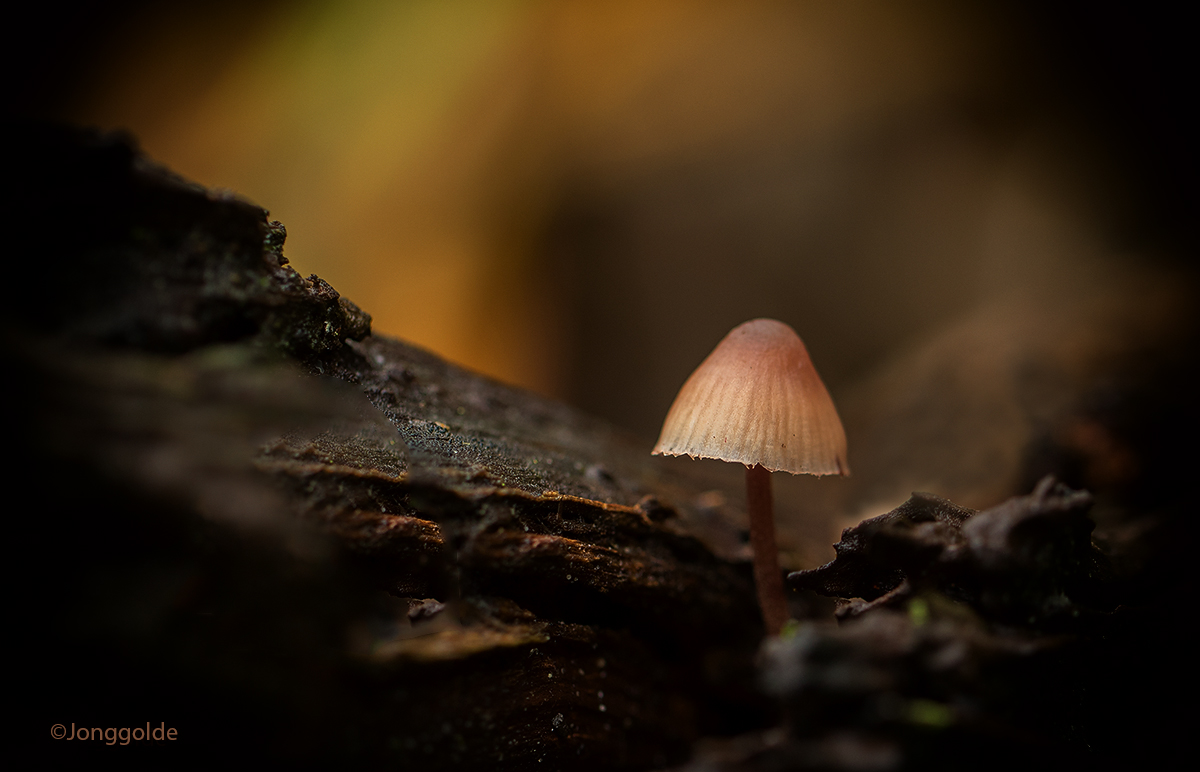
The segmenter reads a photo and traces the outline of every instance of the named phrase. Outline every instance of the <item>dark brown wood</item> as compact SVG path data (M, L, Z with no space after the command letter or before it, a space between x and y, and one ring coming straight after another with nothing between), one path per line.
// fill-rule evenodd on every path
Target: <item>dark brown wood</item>
M711 501L712 479L687 474L611 426L562 404L483 378L398 341L370 335L369 317L318 277L292 271L282 253L285 231L254 204L188 184L143 159L121 137L63 129L14 142L26 168L5 178L17 195L11 288L0 360L18 413L8 469L23 491L52 492L22 521L34 533L15 538L29 552L30 624L40 632L29 670L41 675L24 703L45 704L46 722L113 722L147 709L189 741L188 757L281 756L429 770L648 769L683 763L700 731L734 732L770 721L771 703L755 692L752 659L759 643L751 578L733 509ZM103 714L70 713L101 699ZM69 756L79 743L54 746Z
M773 636L778 635L788 617L788 612L776 546L770 472L760 465L746 468L747 506L750 524L750 537L754 555L754 572L757 592L767 634Z

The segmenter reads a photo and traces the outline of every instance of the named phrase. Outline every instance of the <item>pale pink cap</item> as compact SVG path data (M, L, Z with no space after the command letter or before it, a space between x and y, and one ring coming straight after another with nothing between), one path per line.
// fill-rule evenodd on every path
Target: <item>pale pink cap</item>
M792 328L777 320L757 319L739 325L726 336L685 382L669 411L653 454L713 458L752 466L760 464L768 470L819 475L848 474L845 433L835 407L802 342Z

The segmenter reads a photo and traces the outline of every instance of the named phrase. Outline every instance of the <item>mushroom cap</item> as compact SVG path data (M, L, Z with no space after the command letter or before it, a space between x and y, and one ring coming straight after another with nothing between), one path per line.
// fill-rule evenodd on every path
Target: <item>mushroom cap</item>
M760 464L768 470L819 475L850 474L846 458L846 438L838 413L800 338L789 325L770 319L757 319L740 324L725 337L685 382L669 411L653 455L687 455L694 458L713 458L752 466Z

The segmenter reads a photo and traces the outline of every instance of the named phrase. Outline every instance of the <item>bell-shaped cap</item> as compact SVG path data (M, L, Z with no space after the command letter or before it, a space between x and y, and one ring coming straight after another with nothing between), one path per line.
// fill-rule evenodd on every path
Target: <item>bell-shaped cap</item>
M653 454L713 458L752 466L760 464L768 470L819 475L848 474L845 433L833 403L802 342L790 326L776 320L757 319L739 325L724 338L684 384L669 411Z

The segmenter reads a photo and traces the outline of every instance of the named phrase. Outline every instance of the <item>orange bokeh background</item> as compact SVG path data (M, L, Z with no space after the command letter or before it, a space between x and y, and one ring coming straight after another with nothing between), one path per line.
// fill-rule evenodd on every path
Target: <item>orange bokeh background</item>
M850 519L884 510L919 486L978 507L1020 490L1031 434L1046 431L1006 374L1034 363L1061 371L1054 394L1076 394L1118 339L1166 328L1151 312L1173 307L1152 252L1165 219L1139 219L1148 192L1170 190L1129 181L1135 153L1090 106L1088 94L1133 101L1147 86L1103 80L1125 62L1104 59L1104 43L1062 36L1088 29L1075 14L1040 18L1041 5L862 1L850 3L688 0L587 2L524 0L311 1L251 3L125 3L100 25L64 68L70 87L40 99L43 112L69 121L132 131L148 154L184 176L252 198L289 228L285 253L300 272L318 274L372 315L374 332L403 338L488 375L570 401L631 431L650 445L679 385L729 328L752 317L778 317L799 331L846 421L855 494L826 508ZM784 536L812 496L783 486ZM1049 426L1070 400L1039 398ZM960 414L918 400L931 388L948 390L934 405L961 404ZM1078 62L1109 62L1105 73L1070 70ZM1171 124L1169 112L1151 121L1145 137ZM1125 103L1113 102L1107 115L1125 115Z

